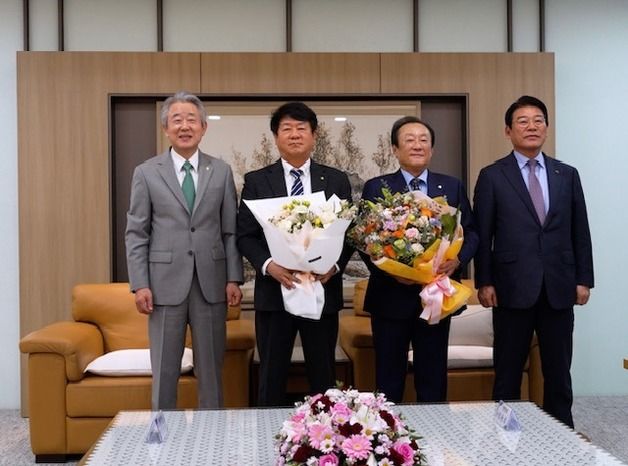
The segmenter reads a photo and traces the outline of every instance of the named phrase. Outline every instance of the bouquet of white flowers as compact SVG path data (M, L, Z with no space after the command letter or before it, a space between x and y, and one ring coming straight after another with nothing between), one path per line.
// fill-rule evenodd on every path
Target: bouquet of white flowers
M308 195L252 200L243 200L262 227L273 261L287 269L299 271L298 276L301 282L292 291L281 286L285 309L295 315L319 320L324 304L324 291L320 282L313 279L312 273L325 274L333 267L340 257L343 248L345 233L356 213L356 207L334 195L326 201L324 191Z

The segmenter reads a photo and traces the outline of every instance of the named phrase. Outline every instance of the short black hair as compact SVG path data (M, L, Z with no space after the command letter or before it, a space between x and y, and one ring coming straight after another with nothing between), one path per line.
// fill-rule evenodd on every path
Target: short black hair
M430 134L431 138L431 146L434 147L435 141L435 133L432 127L427 123L416 117L412 116L406 116L401 118L394 122L391 131L391 144L396 147L398 147L398 133L402 126L411 123L417 123L421 124L427 128Z
M283 118L288 117L298 121L309 122L312 132L316 131L318 124L317 116L312 109L302 102L288 102L277 108L272 114L270 124L271 131L276 136L278 132L279 124Z
M545 121L546 125L550 126L549 125L548 113L546 105L539 99L533 96L523 95L510 105L505 114L505 123L507 127L512 128L512 121L514 112L518 109L524 107L535 107L541 110L543 114Z

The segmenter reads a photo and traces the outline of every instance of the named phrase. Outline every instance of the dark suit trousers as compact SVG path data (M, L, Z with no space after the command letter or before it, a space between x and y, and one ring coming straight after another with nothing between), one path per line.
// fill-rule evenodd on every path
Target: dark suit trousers
M521 398L520 388L523 369L527 359L533 333L536 331L539 342L544 383L544 396L543 409L554 417L573 428L571 409L573 398L570 371L572 355L574 319L573 308L565 309L552 309L547 300L545 289L543 289L537 303L529 309L517 309L498 307L494 308L493 316L494 336L494 362L496 377L492 396L496 400L513 400Z
M292 352L297 332L300 334L305 361L306 372L312 394L323 393L329 388L335 386L335 349L338 331L338 313L323 314L318 321L295 316L283 310L276 311L256 311L255 320L257 344L260 360L258 406L286 406L288 402L286 398L286 388Z
M376 363L376 386L378 390L384 393L389 400L398 403L402 401L408 365L408 354L410 342L412 343L414 376L417 402L437 402L446 400L447 390L447 359L450 318L442 320L439 324L431 325L417 316L411 319L390 319L372 315L371 320Z

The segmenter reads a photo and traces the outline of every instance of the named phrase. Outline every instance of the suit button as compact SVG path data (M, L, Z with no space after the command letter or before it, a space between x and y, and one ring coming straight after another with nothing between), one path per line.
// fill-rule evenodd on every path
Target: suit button
M191 229L191 232L195 232L195 228L193 226Z
M188 255L192 256L194 254L192 250L189 250L188 253Z

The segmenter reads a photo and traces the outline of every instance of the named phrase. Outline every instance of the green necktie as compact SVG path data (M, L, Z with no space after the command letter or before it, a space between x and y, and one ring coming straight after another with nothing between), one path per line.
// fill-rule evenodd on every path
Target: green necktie
M182 185L182 190L187 203L191 214L194 205L195 197L195 191L194 182L192 177L191 172L193 168L189 161L186 161L182 168L186 173Z

